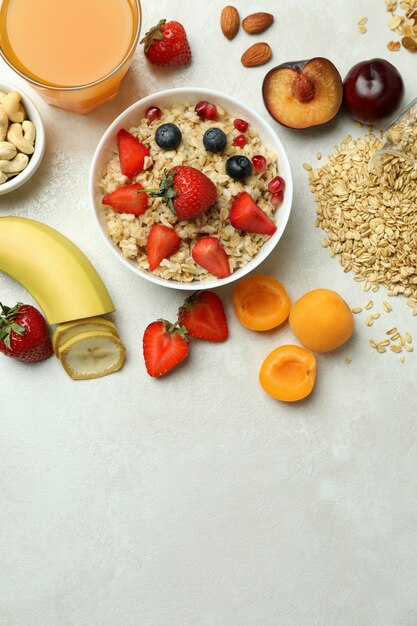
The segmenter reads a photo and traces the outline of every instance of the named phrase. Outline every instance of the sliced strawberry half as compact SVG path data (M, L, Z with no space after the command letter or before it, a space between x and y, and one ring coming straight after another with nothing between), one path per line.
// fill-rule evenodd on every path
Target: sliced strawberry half
M168 258L178 250L181 242L180 238L173 228L168 227L162 224L154 224L151 228L147 240L147 252L150 271L154 271L160 264L163 259Z
M221 299L214 292L208 291L200 291L188 297L178 311L178 318L179 324L185 327L191 337L217 342L224 341L228 336L228 327L225 313Z
M219 240L215 237L207 236L199 240L193 247L192 254L194 261L219 278L225 278L231 275L228 258L226 253Z
M139 172L143 171L145 157L150 155L150 150L144 145L138 141L138 139L124 129L121 129L117 135L119 156L122 174L130 178L137 175Z
M105 195L102 200L102 203L109 206L114 210L121 213L127 213L137 215L141 215L148 209L148 195L143 190L141 183L134 183L123 186L110 193Z
M189 348L186 329L177 325L164 320L158 320L148 325L144 332L143 341L143 351L146 368L149 375L153 377L158 377L167 373L187 357Z
M277 228L275 224L253 200L247 192L243 192L236 197L231 206L230 213L230 222L234 228L247 232L269 235L270 236L276 232Z

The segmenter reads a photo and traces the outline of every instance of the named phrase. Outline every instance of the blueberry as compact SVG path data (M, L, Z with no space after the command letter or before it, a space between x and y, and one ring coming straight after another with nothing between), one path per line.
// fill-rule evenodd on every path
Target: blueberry
M222 151L226 145L227 141L226 134L222 130L218 128L209 128L204 134L203 139L203 143L206 150L212 152L216 153Z
M245 156L241 155L236 155L229 158L226 162L226 171L228 175L232 178L236 180L240 180L244 179L249 176L252 172L252 164L250 160Z
M181 131L175 124L171 123L161 124L156 130L155 135L155 141L159 147L165 150L172 150L177 148L181 141L182 137Z

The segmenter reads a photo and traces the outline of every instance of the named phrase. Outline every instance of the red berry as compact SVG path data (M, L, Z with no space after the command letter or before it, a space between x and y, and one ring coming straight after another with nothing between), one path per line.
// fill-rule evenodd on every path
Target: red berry
M236 136L233 141L233 143L234 145L239 147L242 148L246 145L247 141L247 138L245 137L246 136L242 134L237 136Z
M147 110L145 114L146 118L151 122L156 119L159 119L161 116L161 111L158 107L154 106L150 106Z
M217 107L213 104L206 101L199 101L195 107L195 111L200 118L212 120L216 119L217 115Z
M208 103L207 101L201 101L197 103L195 107L195 111L200 118L205 119L205 113L206 107Z
M266 169L267 164L266 161L265 157L261 155L255 155L252 159L252 163L254 171L257 173L263 173Z
M247 129L249 125L248 122L242 119L236 118L233 123L235 128L241 132L243 133L246 132Z
M217 108L214 104L208 103L207 104L205 110L205 118L211 120L212 120L216 119L217 115Z
M269 191L273 194L275 194L281 191L284 192L285 190L285 181L282 177L278 176L276 176L269 182L268 187Z
M271 200L272 204L276 206L280 206L282 203L284 198L284 194L283 191L278 191L278 192L273 194Z

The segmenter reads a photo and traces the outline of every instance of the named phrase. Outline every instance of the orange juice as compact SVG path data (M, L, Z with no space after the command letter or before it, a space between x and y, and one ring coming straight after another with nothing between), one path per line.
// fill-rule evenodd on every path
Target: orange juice
M87 95L89 100L99 97L106 100L117 93L118 85L128 66L124 67L127 57L132 54L138 39L140 23L140 10L137 0L3 0L0 12L0 38L2 55L13 68L41 91L48 101L63 107L62 98L68 91L77 92L89 87L88 93L67 94L66 98L73 103ZM90 89L94 83L96 89ZM109 85L111 94L107 93Z

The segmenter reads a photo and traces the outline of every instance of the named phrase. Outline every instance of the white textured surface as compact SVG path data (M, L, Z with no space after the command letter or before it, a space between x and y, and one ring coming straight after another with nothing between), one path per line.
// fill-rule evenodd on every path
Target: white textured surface
M195 57L190 69L175 71L150 69L139 50L117 100L84 117L48 107L34 94L47 128L47 150L42 166L29 185L0 200L1 213L41 219L65 233L89 255L107 284L118 308L115 319L129 352L122 372L93 382L71 382L54 358L33 368L0 358L0 625L10 626L414 626L417 622L417 503L416 357L408 354L404 365L394 353L378 355L368 347L368 339L394 324L417 335L415 319L403 301L393 300L394 312L379 319L371 332L360 318L355 338L340 351L319 358L317 389L309 400L290 407L266 397L257 381L258 367L268 352L281 343L293 341L288 328L260 335L247 332L235 321L230 304L231 288L220 291L229 313L231 339L224 345L194 344L188 363L164 380L151 380L146 374L141 357L141 337L146 324L162 315L173 316L183 294L148 284L114 262L94 228L88 205L87 183L90 158L103 131L123 108L150 92L167 87L190 85L223 89L250 104L268 120L259 91L266 68L244 69L239 64L240 53L255 40L242 32L231 44L219 34L220 0L144 1L144 29L165 15L185 23ZM272 43L275 63L318 55L331 57L343 74L358 60L382 55L396 64L406 80L406 101L416 96L415 58L403 51L392 55L385 47L390 37L383 0L330 0L278 2L239 0L241 14L268 9L278 17L272 29L259 38ZM288 228L275 253L261 268L284 282L293 298L318 285L338 289L353 306L367 299L359 287L320 246L321 234L314 226L314 206L301 162L313 160L317 150L327 154L346 132L360 132L343 116L325 129L299 134L273 125L287 149L294 172L295 202ZM0 275L1 301L29 300L19 285ZM364 14L370 17L366 36L358 35L356 23ZM385 294L374 294L377 311ZM14 79L11 71L2 64L5 79Z

